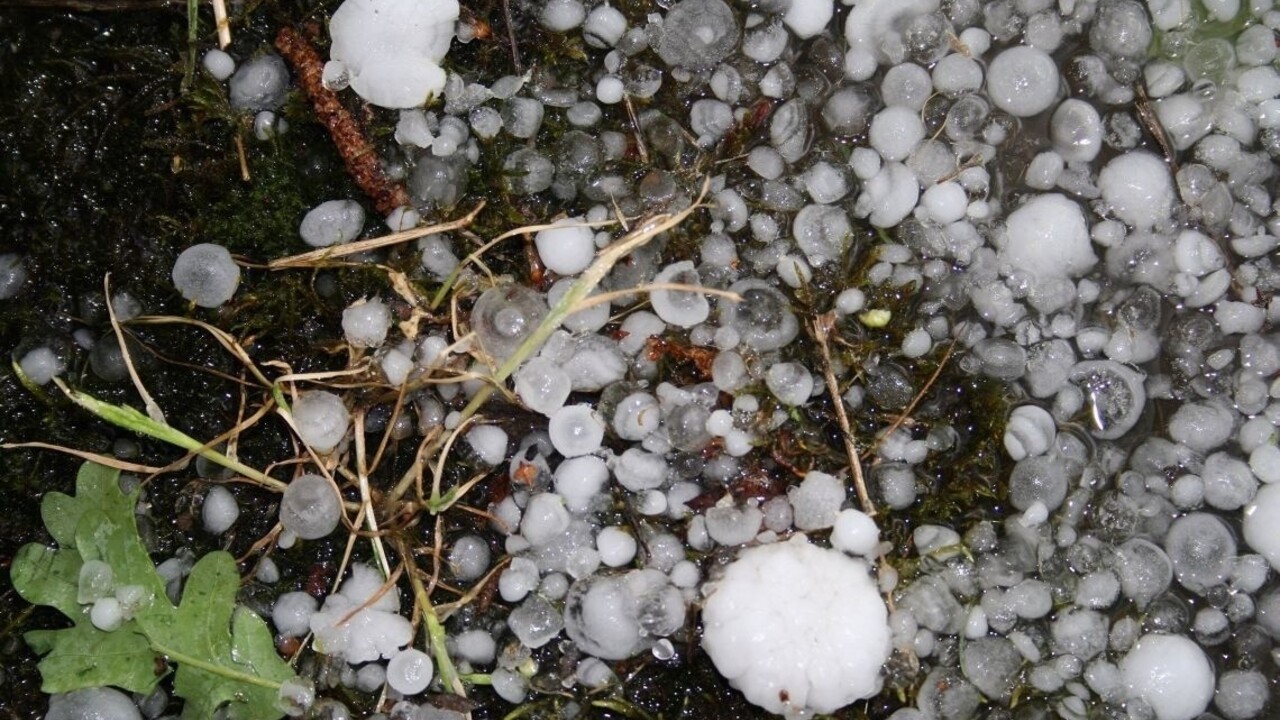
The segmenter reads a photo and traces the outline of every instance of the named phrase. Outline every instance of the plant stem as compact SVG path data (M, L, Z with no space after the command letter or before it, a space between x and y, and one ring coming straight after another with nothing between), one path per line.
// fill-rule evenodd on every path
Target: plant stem
M176 662L186 666L197 668L206 672L244 683L274 690L279 691L282 684L248 673L238 671L179 652L160 644L149 638L149 642L152 650Z

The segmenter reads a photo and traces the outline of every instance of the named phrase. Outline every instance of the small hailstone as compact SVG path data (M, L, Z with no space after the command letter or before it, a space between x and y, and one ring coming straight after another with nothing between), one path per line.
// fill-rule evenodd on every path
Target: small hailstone
M1280 536L1274 530L1280 522L1280 484L1273 483L1262 486L1255 495L1252 501L1244 510L1243 535L1245 542L1254 550L1266 558L1273 568L1280 570Z
M393 655L386 666L386 682L390 687L403 695L414 695L421 692L427 688L433 676L434 668L431 658L425 653L415 648L407 648Z
M280 522L284 529L303 539L318 539L329 535L338 525L342 515L340 500L330 483L319 475L307 474L294 479L285 490L282 496L279 512Z
M283 105L286 96L289 79L289 72L282 57L272 54L266 54L247 61L240 66L231 77L228 84L230 105L235 109L253 111L274 110Z
M612 105L622 101L625 93L625 87L623 81L619 78L613 75L605 75L597 82L596 91L596 97L598 101L606 105Z
M190 246L177 257L172 270L172 281L184 298L202 307L213 308L223 305L234 295L240 281L240 270L225 248L217 244L204 243Z
M301 395L292 407L292 412L297 431L303 442L319 452L325 453L333 450L345 435L350 421L350 416L341 399L336 395L327 391L311 391Z
M467 432L466 438L468 443L481 461L489 466L496 466L505 460L508 441L508 435L503 429L494 425L478 425Z
M581 25L586 17L586 10L582 3L577 0L549 0L543 7L539 18L542 25L550 31L563 33Z
M618 526L607 526L600 531L596 538L596 546L602 562L609 567L620 567L628 564L634 559L637 548L637 543L635 537Z
M1041 455L1048 451L1056 434L1056 424L1050 414L1041 407L1033 405L1023 405L1014 409L1007 423L1003 441L1006 450L1011 458L1018 461L1030 456Z
M391 348L380 361L383 372L391 385L398 386L404 383L414 366L411 356L403 350L398 348Z
M890 106L879 112L872 120L868 138L871 145L885 160L890 162L905 160L925 137L925 126L918 112L902 106Z
M995 105L1006 112L1017 117L1028 117L1041 113L1050 107L1058 94L1060 80L1056 64L1048 54L1041 50L1025 46L1014 46L1003 51L991 61L986 75L987 91Z
M367 348L380 346L384 341L392 322L390 310L380 299L375 299L356 303L344 310L342 320L342 326L346 340L351 346Z
M573 275L587 269L595 255L594 232L588 227L583 226L582 218L569 218L554 223L553 227L539 231L535 237L535 243L541 260L547 268L561 275Z
M226 488L220 485L214 485L206 493L202 507L202 518L205 530L213 534L221 534L230 528L235 522L239 514L239 508L235 498Z
M518 370L515 375L515 389L518 396L530 409L548 416L555 412L563 406L571 391L571 382L567 373L556 363L546 358L540 357L532 359Z
M402 232L416 227L421 222L421 217L417 210L409 206L401 206L392 210L386 217L384 221L388 229L393 232Z
M215 48L208 51L203 57L202 62L205 69L218 81L224 81L235 72L236 64L231 55L220 49Z
M622 12L607 4L601 4L592 9L586 16L583 26L583 36L588 45L598 48L614 47L627 30L627 21Z
M783 22L798 38L805 39L815 36L824 30L832 18L834 11L834 3L830 0L793 0L783 16Z
M710 313L710 305L704 294L694 291L667 289L654 289L650 295L654 311L663 321L680 327L689 328L705 321ZM669 283L686 285L697 287L701 285L701 279L691 260L671 264L661 270L654 278L654 283Z
M849 508L840 511L836 517L831 536L831 543L834 548L851 555L860 556L870 556L874 554L879 544L879 531L873 519L868 515L857 509Z
M922 328L915 328L906 334L901 345L901 351L903 355L908 358L918 358L927 354L932 347L932 339L928 332Z
M1106 164L1098 175L1098 185L1103 199L1116 217L1138 230L1149 229L1158 222L1169 217L1175 196L1169 169L1162 159L1148 152L1138 151L1119 155Z
M18 363L23 375L32 382L38 385L44 385L65 371L65 364L49 347L39 347L25 353Z
M661 419L661 411L657 400L647 393L639 392L628 396L617 404L612 424L615 433L622 439L632 441L640 441L658 429Z
M801 530L817 530L831 527L835 521L846 494L844 485L841 480L829 474L817 471L809 471L800 484L789 489L788 496L793 508L795 527Z
M766 384L772 394L783 404L791 406L798 406L807 401L813 390L814 384L812 375L801 365L797 363L777 363L770 367L766 374Z
M285 637L301 637L309 632L310 617L317 611L319 604L316 598L305 592L299 591L283 593L275 602L272 608L272 621L275 626L277 633Z

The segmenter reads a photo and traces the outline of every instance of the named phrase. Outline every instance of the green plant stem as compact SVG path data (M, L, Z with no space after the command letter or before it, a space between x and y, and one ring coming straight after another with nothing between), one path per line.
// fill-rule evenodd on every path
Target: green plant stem
M168 648L148 638L152 650L176 662L236 681L278 691L282 687L281 683L274 682L255 675L230 669L217 664L204 661L197 658Z
M69 387L59 378L54 378L54 382L70 400L99 418L119 427L154 438L194 453L243 476L272 491L282 492L287 488L287 484L239 462L209 447L204 443L183 433L169 425L157 422L132 407L111 404Z
M411 553L402 540L398 544L398 550L407 567L408 574L416 602L420 608L428 636L428 640L440 674L441 683L446 690L462 697L466 697L466 693L460 677L448 653L446 642L447 634L418 574L418 569Z

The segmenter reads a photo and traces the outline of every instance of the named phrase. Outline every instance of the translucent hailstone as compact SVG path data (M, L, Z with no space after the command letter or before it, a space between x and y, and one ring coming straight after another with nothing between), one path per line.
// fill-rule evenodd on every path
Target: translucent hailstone
M515 389L518 396L530 409L548 416L563 406L571 391L571 380L558 363L543 356L530 360L515 373Z
M1243 527L1243 538L1248 545L1267 559L1273 568L1280 570L1280 534L1274 530L1280 525L1280 484L1273 484L1262 486L1244 512Z
M303 393L294 404L292 411L295 426L300 437L304 443L321 453L330 452L340 443L347 431L350 421L350 416L341 398L335 394L327 391L318 390Z
M471 316L471 325L485 351L497 362L501 362L511 355L538 326L546 316L548 308L541 294L521 284L492 288L483 293L473 308Z
M384 587L385 579L378 571L368 565L356 564L351 567L351 574L341 585L338 592L327 597L320 611L311 616L310 624L317 650L329 655L341 655L349 664L359 664L392 657L413 639L413 629L408 619L400 615L400 594L397 586Z
M1220 678L1214 700L1215 707L1229 720L1249 720L1260 717L1270 701L1270 682L1266 675L1256 670L1229 670Z
M206 531L215 534L221 534L230 528L235 522L239 515L239 509L237 501L230 491L220 485L211 486L206 494L201 508L203 525Z
M1181 635L1166 635L1150 633L1142 636L1119 664L1128 697L1142 700L1151 708L1157 720L1192 720L1200 715L1207 707L1214 694L1214 673L1212 665L1202 649L1193 641Z
M285 637L301 637L310 631L310 618L317 611L319 604L316 598L305 592L299 591L283 593L275 602L272 607L272 621L278 633Z
M619 484L635 493L658 488L666 482L669 470L668 465L662 454L650 452L640 448L633 447L626 450L615 458L612 464L612 469Z
M553 227L539 231L535 237L535 244L542 262L544 266L560 275L573 275L587 269L595 255L595 235L592 229L584 225L584 218L568 218L556 222Z
M648 393L638 392L629 395L619 402L615 410L612 425L614 431L620 438L630 441L640 441L658 429L661 421L661 411L657 400Z
M1172 581L1173 573L1171 560L1160 547L1145 539L1136 538L1127 541L1121 545L1114 557L1116 571L1120 579L1122 591L1126 597L1132 599L1140 609L1145 608L1158 596L1166 591Z
M503 429L494 425L478 425L467 432L466 440L481 462L491 466L496 466L503 462L506 457L508 442L508 435Z
M711 539L721 545L728 546L744 545L754 539L761 528L764 514L755 506L736 506L716 507L708 509L705 514L706 528Z
M811 545L802 534L786 542L749 548L727 567L723 576L711 587L702 612L704 628L702 644L719 672L752 703L778 714L802 712L831 713L859 699L874 696L882 686L880 671L891 650L886 608L864 562L835 551Z
M625 16L622 12L607 4L601 4L592 9L585 19L583 26L583 36L588 45L601 49L614 46L621 39L627 28L627 21Z
M213 308L223 305L234 295L240 281L240 269L232 259L230 253L222 246L208 243L190 246L177 257L172 270L172 279L175 287L184 298L202 307Z
M564 615L566 632L584 653L607 660L622 660L648 649L656 639L671 635L683 626L686 613L685 601L681 593L662 572L651 569L631 571L622 575L597 574L577 581L572 585L566 597Z
M563 498L554 493L539 493L530 498L520 522L521 534L535 547L546 545L556 539L570 527L570 517Z
M1029 117L1043 112L1051 106L1058 95L1060 81L1056 63L1048 54L1041 50L1026 46L1014 46L1003 51L992 60L987 70L986 81L988 95L997 107L1016 117Z
M231 77L228 85L230 101L233 108L255 112L265 110L274 110L283 105L289 84L289 72L284 62L278 55L266 54L250 60L242 64Z
M1218 447L1229 439L1234 428L1234 414L1227 408L1216 403L1200 402L1180 405L1169 421L1168 430L1170 438L1195 450L1203 453Z
M357 201L347 199L325 201L312 209L304 216L299 229L299 234L306 243L313 247L324 247L349 242L359 237L365 222L365 213L363 208Z
M303 539L317 539L329 535L337 526L341 517L341 502L330 482L318 475L307 474L294 479L283 492L279 511L280 521L284 529Z
M1099 114L1092 104L1079 99L1072 98L1061 102L1051 117L1049 132L1056 151L1068 162L1088 162L1093 160L1102 148L1103 138L1103 124Z
M1060 194L1036 195L1008 216L999 254L999 262L1041 280L1058 276L1078 277L1086 273L1097 263L1083 212L1077 203Z
M385 340L392 321L390 310L381 300L375 299L357 303L343 310L342 325L347 343L354 347L371 348L380 346Z
M728 56L736 46L740 33L735 14L722 0L683 0L671 7L664 18L655 49L666 65L697 69L709 68Z
M1186 514L1173 522L1165 538L1164 545L1179 583L1194 593L1203 594L1210 588L1224 584L1234 565L1236 557L1236 544L1232 532L1216 515L1200 512Z
M557 467L554 473L554 486L556 493L563 497L566 505L572 512L581 512L588 509L592 501L604 488L609 478L609 471L604 459L591 454L563 460Z
M776 363L767 370L765 378L767 387L776 398L785 405L792 406L797 406L805 403L813 392L814 382L812 375L804 366L797 363Z
M680 327L689 328L704 322L710 314L710 305L704 294L698 292L669 289L655 289L650 294L653 310L663 321ZM667 265L654 278L654 283L670 283L701 287L701 279L692 261L683 261Z
M545 599L539 595L535 594L526 597L522 604L508 615L508 626L524 646L533 649L541 647L556 637L565 626L564 616Z
M32 382L38 385L44 385L65 371L65 363L49 347L37 347L24 354L18 364L24 376Z
M109 595L114 589L114 572L110 565L100 560L88 560L83 563L78 573L77 602L81 604L87 604Z
M407 648L393 655L386 666L386 682L390 687L403 695L414 695L425 690L429 685L434 673L434 665L429 655L415 648Z
M728 289L744 298L739 303L725 302L720 305L721 324L737 331L742 344L757 351L766 351L779 349L790 343L799 333L799 324L784 295L763 280L752 278L736 282Z
M125 694L113 688L107 687L98 687L78 690L66 693L55 693L50 696L48 713L43 717L47 720L142 720L142 716L136 704Z
M1169 217L1174 199L1174 191L1169 169L1162 159L1149 152L1138 151L1120 154L1109 162L1099 173L1097 184L1104 200L1112 213L1118 218L1138 230L1150 229L1158 222Z
M1143 375L1119 362L1108 360L1090 360L1078 362L1072 369L1069 376L1070 382L1079 387L1084 394L1092 434L1100 439L1111 440L1121 437L1136 424L1145 406L1146 394Z
M847 214L837 206L814 204L807 206L797 213L792 225L792 233L798 246L812 265L818 267L840 259L848 249L853 233Z
M27 272L22 255L15 253L0 253L0 300L12 298L17 294L27 279Z

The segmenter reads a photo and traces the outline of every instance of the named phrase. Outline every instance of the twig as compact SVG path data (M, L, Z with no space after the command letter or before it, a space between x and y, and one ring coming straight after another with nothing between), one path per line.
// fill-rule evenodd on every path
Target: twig
M231 36L225 0L212 0L213 11L218 38L219 48L224 50L231 42Z
M877 513L868 491L856 445L832 364L828 341L829 332L834 323L834 313L828 313L814 318L812 325L814 336L818 344L823 363L824 378L836 413L859 502L864 513L874 518Z
M884 432L880 434L878 439L867 452L867 457L876 452L885 439L895 432L911 414L936 381L947 364L955 348L957 339L953 338L935 370L924 386L914 397L907 407Z
M167 424L164 413L147 390L137 373L121 326L115 313L110 290L110 272L104 276L104 292L111 326L119 344L123 361L129 375L143 402L149 417L157 423Z
M279 52L294 68L301 86L312 102L315 113L320 122L327 127L348 172L356 183L373 201L376 208L384 217L397 208L410 205L410 198L403 184L390 179L385 172L375 148L369 141L359 123L340 101L335 93L323 85L322 76L324 61L309 41L291 27L283 27L278 34L274 43Z

